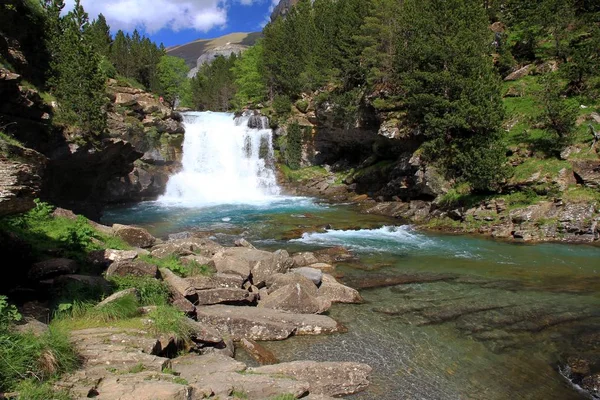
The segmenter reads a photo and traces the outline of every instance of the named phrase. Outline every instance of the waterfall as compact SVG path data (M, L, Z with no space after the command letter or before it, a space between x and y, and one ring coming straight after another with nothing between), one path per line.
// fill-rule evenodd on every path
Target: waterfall
M269 127L268 118L247 113L235 119L233 114L208 112L190 112L184 114L185 136L183 147L182 171L170 178L164 195L158 200L163 203L172 204L182 203L188 205L249 203L258 203L267 201L280 193L275 176L272 131Z

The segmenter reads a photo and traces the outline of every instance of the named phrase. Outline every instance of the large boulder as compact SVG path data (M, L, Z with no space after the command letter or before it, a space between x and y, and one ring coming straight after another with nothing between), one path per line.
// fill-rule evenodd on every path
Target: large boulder
M210 258L223 249L223 247L210 239L192 237L190 238L171 240L164 244L153 247L151 253L153 257L161 258L165 258L172 255L181 256L185 256L197 254L201 256Z
M195 304L198 305L231 304L250 304L255 302L255 295L243 289L231 288L215 288L217 289L200 290L196 292L197 299Z
M232 288L241 289L245 279L238 275L217 273L209 276L201 275L185 278L188 283L197 290L202 290L222 288Z
M343 329L336 321L327 316L308 314L296 314L272 309L252 307L241 307L222 305L201 307L197 308L197 317L199 322L207 323L213 325L223 334L229 335L236 341L246 338L254 340L283 340L294 334L301 335L311 335L337 332Z
M596 190L600 189L600 161L596 160L587 160L583 161L576 161L572 162L573 166L573 170L576 180L581 184L585 186Z
M310 386L309 390L311 394L320 394L332 396L341 396L353 394L366 389L369 385L369 379L372 368L365 364L350 362L326 362L304 361L295 361L286 363L264 366L256 368L249 368L247 372L262 374L285 376L302 381L309 382Z
M125 260L113 262L110 266L106 272L106 277L115 276L130 276L145 277L143 276L157 277L158 273L158 266L145 262L141 260L134 260Z
M274 291L265 299L260 301L259 307L288 311L301 314L319 314L328 310L331 306L331 302L323 297L317 297L310 293L299 283L294 285L288 285Z
M291 285L301 285L306 292L313 296L317 296L317 287L314 282L304 276L300 274L289 273L287 274L274 274L267 279L266 283L268 288L268 292L271 293L286 286Z
M79 267L76 261L63 258L56 258L43 261L33 264L28 273L29 280L42 280L56 277L62 275L67 275L74 274L78 271Z
M42 178L46 161L44 156L32 150L11 145L0 139L0 216L27 212L35 206L34 199L38 197L42 184ZM9 155L7 158L5 154Z
M291 270L295 274L301 275L310 280L316 285L320 285L322 280L323 274L323 272L319 269L312 268L308 267L300 267L302 268L298 268Z
M135 247L146 248L151 247L156 243L156 238L150 234L147 230L139 227L130 226L126 225L114 224L113 229L114 235L122 239L130 245Z
M364 301L358 291L354 289L341 284L332 276L328 274L324 274L323 277L322 282L318 290L318 296L327 299L333 303L361 303Z
M263 286L269 277L276 273L285 273L294 265L294 261L289 256L288 252L284 250L278 250L272 254L271 257L258 261L251 267L252 279L253 284L257 286Z
M244 281L248 279L250 275L251 271L251 264L248 260L228 255L224 252L218 252L213 258L214 263L217 271L222 274L228 274L240 276Z
M194 303L197 299L197 297L195 288L191 286L189 282L182 278L178 276L168 269L164 268L160 268L159 270L162 278L169 288L170 292L175 298L182 297L186 298Z
M299 267L303 267L308 266L312 264L318 263L319 261L314 254L315 253L309 252L300 252L302 253L297 253L293 255L294 267L298 268Z

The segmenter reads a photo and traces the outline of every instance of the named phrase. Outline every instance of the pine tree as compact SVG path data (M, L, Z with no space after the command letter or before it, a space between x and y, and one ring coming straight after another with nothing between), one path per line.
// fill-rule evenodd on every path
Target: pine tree
M112 37L110 33L110 29L103 14L99 14L98 18L91 23L89 27L88 33L91 44L94 49L99 55L104 57L108 57L110 53L110 46L112 41Z
M406 94L406 104L410 119L428 138L425 156L440 163L449 176L469 181L476 191L493 190L503 178L503 150L499 142L503 111L501 100L499 79L494 70L490 54L491 33L488 29L487 15L478 0L404 0L399 46L396 59L399 82ZM485 165L484 169L477 166Z
M105 88L105 78L99 68L99 57L93 48L86 34L89 26L88 16L81 5L80 0L76 0L73 10L63 17L54 13L54 18L59 18L54 21L55 26L60 26L60 34L53 42L53 58L51 66L52 74L51 83L52 91L59 101L59 111L58 120L66 124L78 126L85 134L100 135L104 132L106 125L105 105L106 101L104 92ZM57 4L54 11L59 9L61 5Z

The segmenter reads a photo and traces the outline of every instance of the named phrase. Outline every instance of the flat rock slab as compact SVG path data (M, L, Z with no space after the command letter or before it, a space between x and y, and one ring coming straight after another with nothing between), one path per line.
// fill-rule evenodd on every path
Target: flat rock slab
M234 391L239 392L244 394L244 399L251 400L265 400L273 398L280 395L291 395L295 398L299 398L308 393L309 383L293 379L266 375L249 375L237 373L216 373L202 378L197 382L190 385L194 389L194 393L213 393L215 398L232 399L229 395Z
M367 388L369 384L369 379L372 368L365 364L350 362L326 362L304 361L296 361L294 362L284 363L254 368L249 368L247 372L262 374L266 374L280 376L285 376L302 381L309 382L310 386L309 390L311 394L320 394L330 396L337 396L348 395L359 392Z
M196 300L196 290L190 285L188 281L178 276L168 269L164 268L159 268L160 274L164 281L167 285L172 294L177 297L184 297L188 299L193 302Z
M190 383L194 383L202 380L208 375L219 373L234 373L241 372L246 370L246 365L234 359L221 354L209 354L205 355L189 355L173 359L171 368Z
M241 276L237 275L217 273L211 276L206 276L202 275L185 278L190 285L197 290L202 290L222 288L234 288L239 289L243 286L244 280Z
M230 303L243 304L241 303L249 304L254 302L256 297L255 294L243 289L225 288L219 288L217 289L200 290L196 292L197 298L195 305L210 305L227 303L232 304Z
M136 288L129 288L115 293L111 295L96 305L95 308L99 309L104 307L108 305L125 297L129 296L136 297L137 299L138 292Z
M139 373L108 377L103 379L83 398L90 397L103 400L188 400L192 398L193 389L189 386L176 381L176 377L172 375L144 371Z
M214 325L221 333L230 335L234 340L238 341L244 338L255 340L282 340L294 334L301 335L312 335L336 332L344 329L336 321L327 316L307 314L295 314L277 310L253 307L241 307L221 305L197 307L198 321Z
M269 294L267 298L263 300L259 303L259 307L281 310L302 314L319 314L328 310L331 306L331 302L323 297L318 297L307 290L299 283L285 286Z

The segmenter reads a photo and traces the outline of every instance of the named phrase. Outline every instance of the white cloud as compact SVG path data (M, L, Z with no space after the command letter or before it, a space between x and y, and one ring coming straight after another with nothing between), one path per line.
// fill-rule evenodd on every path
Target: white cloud
M136 28L142 28L149 33L153 33L163 28L178 31L184 29L194 29L202 32L206 32L214 28L222 28L226 26L228 18L228 3L235 1L243 5L249 6L264 0L80 0L92 20L101 12L105 17L113 30L125 30L130 31ZM75 0L66 0L66 10L72 9Z

